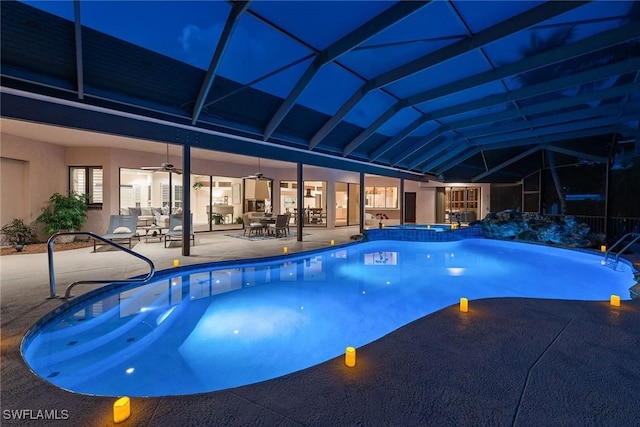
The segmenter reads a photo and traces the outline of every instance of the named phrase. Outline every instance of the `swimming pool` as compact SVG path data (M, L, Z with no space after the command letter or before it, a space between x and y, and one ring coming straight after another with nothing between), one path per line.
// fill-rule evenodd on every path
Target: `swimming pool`
M374 241L266 260L195 266L160 272L153 282L142 286L134 284L112 286L87 294L51 313L29 331L22 344L24 358L35 373L61 388L92 395L165 396L215 391L270 379L309 367L343 354L346 346L363 346L412 321L457 302L461 296L473 299L492 297L527 297L588 300L608 300L611 293L629 299L628 288L634 284L631 265L621 262L616 270L601 265L602 255L526 244L478 239L468 239L454 242L426 243L422 242Z

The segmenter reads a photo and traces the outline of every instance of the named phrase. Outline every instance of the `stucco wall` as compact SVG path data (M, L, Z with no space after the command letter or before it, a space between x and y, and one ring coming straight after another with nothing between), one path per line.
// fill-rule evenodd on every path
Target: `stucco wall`
M0 205L22 203L24 212L28 212L26 220L34 221L49 197L55 192L66 193L68 189L68 166L102 166L104 174L103 210L89 210L87 221L83 229L101 234L106 231L110 215L119 213L120 168L136 169L145 166L159 165L167 160L166 155L104 147L64 147L2 134L2 158L11 160L11 171L21 170L23 185L5 189L3 173L3 188ZM329 227L333 227L336 212L330 207L335 206L335 182L359 184L360 173L304 166L302 178L306 181L323 181L327 183L326 193L327 221ZM423 183L405 181L405 192L415 192L417 197L416 222L421 223L435 223L435 199L436 187L457 185L433 182ZM198 159L192 159L191 170L194 174L241 177L258 171L257 160L255 165L247 165ZM283 180L293 181L297 180L296 165L292 163L290 168L276 168L260 167L261 172L274 179L273 201L280 200L279 182ZM394 178L378 177L367 175L366 186L400 186L400 179ZM482 189L481 213L489 212L489 184L478 184ZM181 166L180 148L171 147L170 162ZM394 223L400 223L399 209L384 210ZM8 222L11 218L6 219L4 214L13 215L20 210L3 210L3 221ZM375 214L381 209L369 210ZM279 207L276 201L274 207Z
M6 191L3 174L2 196L0 202L3 224L11 220L12 218L5 219L5 215L13 215L14 209L5 211L5 206L19 204L23 213L25 223L33 223L40 214L50 196L56 192L64 194L68 189L68 169L65 163L65 151L64 147L17 137L12 135L1 134L2 146L0 155L4 159L11 159L24 162L20 177L23 181L21 186L23 190L19 192L10 190ZM11 181L15 180L14 176Z

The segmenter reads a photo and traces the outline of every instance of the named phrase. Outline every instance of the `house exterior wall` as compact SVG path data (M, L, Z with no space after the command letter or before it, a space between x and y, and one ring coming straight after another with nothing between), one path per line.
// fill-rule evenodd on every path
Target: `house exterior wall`
M2 224L9 222L19 211L13 208L5 209L6 206L21 206L19 210L25 223L33 224L51 195L56 192L63 194L68 191L68 168L65 162L65 147L54 145L6 134L0 134L2 144L0 155L3 159L11 159L15 167L15 161L22 162L20 178L24 181L14 187L11 183L17 181L14 177L10 177L9 186L4 180L8 177L3 173L2 193L0 199L0 204L2 212Z
M138 169L143 166L159 165L167 160L166 155L117 148L77 146L65 147L6 134L2 134L2 164L8 169L2 173L3 182L0 200L2 224L7 223L14 217L22 215L24 220L33 223L53 192L66 193L68 189L70 166L98 166L103 168L103 209L89 210L83 230L103 234L107 229L110 215L119 214L120 194L120 168ZM327 226L333 229L335 221L335 182L360 184L360 173L309 166L303 168L303 180L308 181L324 181L326 186ZM417 192L417 223L435 223L435 201L436 187L457 185L433 182L423 183L405 181L404 192ZM191 171L195 174L240 177L257 172L257 165L243 165L194 158L191 162ZM296 165L292 163L290 168L261 168L261 172L274 179L273 201L280 200L280 180L293 181L297 180ZM391 186L400 187L400 179L367 175L365 186ZM489 212L489 184L473 184L482 187L481 212ZM174 146L170 151L169 161L177 165L182 165L181 150ZM385 209L391 223L400 223L400 209ZM8 177L13 183L15 174L21 175L21 184L7 185ZM380 209L370 209L371 214L379 213ZM278 203L274 203L274 208L278 208ZM182 180L182 175L177 179Z

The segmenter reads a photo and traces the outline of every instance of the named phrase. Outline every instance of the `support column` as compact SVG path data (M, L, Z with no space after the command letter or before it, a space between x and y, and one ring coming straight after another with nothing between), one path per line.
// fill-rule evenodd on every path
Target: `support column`
M297 214L296 224L297 236L297 241L302 241L302 233L304 217L304 195L303 172L303 163L297 163L297 207L298 205Z
M191 228L192 226L191 222L190 189L190 145L186 144L183 147L183 172L182 176L183 196L183 207L182 230L182 256L190 256L190 237L192 232Z
M400 224L404 224L404 207L405 203L404 198L404 178L400 178L399 195L399 204Z
M365 223L365 176L362 171L360 174L360 210L359 214L360 234L363 234Z

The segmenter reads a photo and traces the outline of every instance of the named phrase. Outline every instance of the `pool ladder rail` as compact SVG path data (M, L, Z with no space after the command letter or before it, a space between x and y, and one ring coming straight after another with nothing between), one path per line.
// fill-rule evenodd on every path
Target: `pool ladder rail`
M53 256L53 245L57 237L65 235L85 235L103 242L138 258L144 261L149 265L150 269L149 273L142 278L117 280L81 280L73 282L67 286L64 297L61 298L67 299L73 297L70 293L72 288L80 284L96 284L119 283L146 283L152 278L156 270L152 260L121 245L106 239L92 232L78 231L68 231L64 232L59 232L54 234L48 239L47 244L49 273L50 291L49 299L57 298Z
M640 239L640 233L630 232L623 236L617 241L606 251L604 260L604 264L609 267L615 269L618 263L620 255L632 245ZM610 252L619 245L623 243L627 238L633 238L629 243L616 253L614 261L609 261L609 256Z

